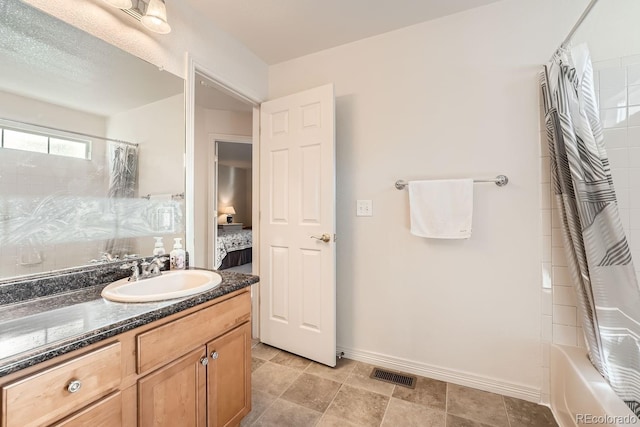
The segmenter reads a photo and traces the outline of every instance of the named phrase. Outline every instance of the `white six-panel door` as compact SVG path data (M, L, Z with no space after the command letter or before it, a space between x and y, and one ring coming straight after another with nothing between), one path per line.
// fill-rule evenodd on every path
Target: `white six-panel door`
M333 84L330 84L261 104L260 123L260 340L265 343L330 366L336 365L335 211L335 109Z

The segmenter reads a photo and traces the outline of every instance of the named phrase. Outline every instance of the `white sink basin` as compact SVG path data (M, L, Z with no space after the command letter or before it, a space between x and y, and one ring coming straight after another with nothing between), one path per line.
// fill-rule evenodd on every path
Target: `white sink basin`
M159 276L136 281L130 281L126 278L116 281L106 286L101 293L102 297L111 301L124 302L146 302L164 300L185 297L212 289L221 283L222 278L218 273L204 270L177 270L164 272Z

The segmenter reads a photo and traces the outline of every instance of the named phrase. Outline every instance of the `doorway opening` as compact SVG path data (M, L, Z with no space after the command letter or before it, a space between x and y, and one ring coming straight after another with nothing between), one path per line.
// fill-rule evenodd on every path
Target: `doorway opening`
M218 269L221 265L222 259L217 259L216 251L220 253L220 242L216 241L218 226L227 225L219 222L219 217L224 213L218 209L238 209L228 216L236 219L232 227L239 228L252 225L251 203L247 203L247 197L251 197L251 186L246 185L246 171L251 169L251 159L253 112L253 106L222 91L218 85L200 73L196 73L195 90L194 127L194 209L195 229L200 231L194 236L195 250L193 262L195 266ZM219 173L224 173L223 187L218 186ZM217 150L222 150L222 160L217 155ZM241 223L238 218L245 221Z
M193 117L193 144L187 155L188 168L194 171L188 176L187 193L191 193L192 210L187 219L188 227L187 239L191 244L190 264L196 267L215 269L235 268L249 274L258 274L258 226L257 155L257 137L254 133L255 122L254 117L258 117L257 103L234 92L198 70L194 65L192 106L188 113ZM258 285L251 289L253 318L258 318ZM258 337L259 323L254 321L252 335Z
M252 197L253 193L252 178L252 142L250 136L227 137L212 135L210 143L215 146L210 147L209 172L214 179L210 186L209 203L211 207L209 210L211 227L208 239L210 247L208 252L214 256L207 261L213 264L209 268L233 271L248 274L252 274L252 244L253 240L252 219L253 208Z

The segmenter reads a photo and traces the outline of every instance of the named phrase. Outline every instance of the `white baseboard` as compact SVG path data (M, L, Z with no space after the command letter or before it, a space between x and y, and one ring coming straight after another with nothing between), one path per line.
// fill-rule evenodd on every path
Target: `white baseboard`
M338 353L343 352L346 358L397 371L435 379L478 389L537 403L541 402L541 390L535 388L507 382L464 372L430 365L418 362L386 355L373 352L343 347L337 347Z

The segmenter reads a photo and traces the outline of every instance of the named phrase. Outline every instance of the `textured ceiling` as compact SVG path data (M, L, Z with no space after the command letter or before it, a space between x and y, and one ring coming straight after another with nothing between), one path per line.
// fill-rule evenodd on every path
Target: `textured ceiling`
M131 109L183 92L184 88L183 80L166 72L161 72L154 66L107 43L17 0L0 1L0 90L38 99L44 101L104 116Z
M230 0L177 0L184 1L221 28L241 41L268 64L273 64L404 27L492 3L498 0Z

